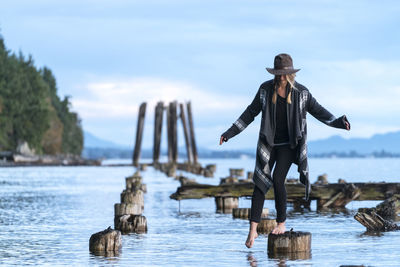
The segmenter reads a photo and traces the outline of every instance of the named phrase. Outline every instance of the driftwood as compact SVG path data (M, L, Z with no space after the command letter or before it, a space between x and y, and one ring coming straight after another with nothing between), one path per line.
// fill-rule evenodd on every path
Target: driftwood
M179 186L176 192L169 197L176 200L189 199L196 199L210 197L226 196L227 197L251 197L254 189L254 184L250 182L239 182L241 183L218 185L218 186L203 184ZM385 200L388 194L400 193L400 183L389 183L382 182L378 183L353 183L354 187L360 189L357 200ZM325 201L328 201L337 194L344 191L350 185L339 183L332 183L324 185L318 185L312 184L311 187L310 199L317 199ZM300 184L286 184L288 202L293 202L300 198L304 198L304 185ZM266 199L274 199L274 194L273 190L269 190L266 195Z
M373 208L359 208L358 211L361 212L369 212L373 211L375 212L383 218L386 219L394 219L396 216L400 211L400 196L399 194L395 194Z
M336 207L343 207L347 204L353 200L357 199L360 195L361 194L361 190L356 186L352 183L348 184L342 183L344 184L344 186L339 192L332 196L329 200L323 201L319 201L318 206L323 207L321 208Z
M400 226L389 220L395 217L400 210L400 200L399 202L400 194L395 194L376 206L375 208L360 208L354 218L363 225L367 228L367 231L385 231L400 230Z
M117 230L113 230L110 226L109 228L103 231L94 234L90 237L89 244L89 251L97 255L113 256L118 253L122 246L121 232Z
M367 228L367 231L385 231L400 230L400 226L399 226L392 222L384 219L374 211L370 211L372 212L357 212L357 213L354 217L355 219Z

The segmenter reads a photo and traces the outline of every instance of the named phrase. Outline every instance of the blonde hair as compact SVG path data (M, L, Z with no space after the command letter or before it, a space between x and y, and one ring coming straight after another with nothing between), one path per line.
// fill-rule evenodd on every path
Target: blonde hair
M291 104L291 93L293 89L294 87L295 89L294 83L295 85L295 78L296 74L294 73L290 74L286 74L286 78L288 83L290 84L290 89L287 98L287 103ZM272 99L273 104L276 104L277 98L277 90L280 85L280 75L275 75L274 82L275 86L274 87L274 93Z

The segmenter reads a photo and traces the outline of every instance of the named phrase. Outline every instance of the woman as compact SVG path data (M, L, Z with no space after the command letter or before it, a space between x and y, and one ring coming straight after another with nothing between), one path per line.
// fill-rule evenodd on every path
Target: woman
M257 148L256 161L253 179L255 185L252 198L249 233L245 244L249 249L253 245L254 239L258 237L256 229L260 221L266 192L273 186L274 190L277 226L273 229L272 234L281 234L285 232L286 209L286 197L285 178L292 163L297 164L300 175L300 182L305 185L305 200L308 200L311 187L308 177L307 148L307 134L306 113L308 112L322 122L332 127L350 130L350 124L345 115L337 118L319 104L305 86L295 82L295 73L301 69L294 69L292 59L289 54L278 54L274 60L274 68L266 68L269 73L275 75L274 79L264 82L260 87L252 102L235 122L220 138L220 145L244 130L261 111L262 115L261 124ZM270 174L275 163L273 174Z

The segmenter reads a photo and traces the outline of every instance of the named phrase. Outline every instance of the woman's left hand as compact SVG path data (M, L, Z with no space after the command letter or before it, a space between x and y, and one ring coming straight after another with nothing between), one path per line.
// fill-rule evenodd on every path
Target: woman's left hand
M348 122L346 120L345 122L346 130L350 130L350 126Z

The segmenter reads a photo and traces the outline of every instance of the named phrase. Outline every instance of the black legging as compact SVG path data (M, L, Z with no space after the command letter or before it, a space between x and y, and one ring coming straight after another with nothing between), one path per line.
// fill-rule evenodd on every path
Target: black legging
M281 145L277 146L274 146L271 153L269 163L270 171L276 161L275 167L272 174L274 191L275 201L275 206L277 214L276 222L284 222L286 219L286 207L287 197L285 185L286 176L288 172L291 165L294 161L296 153L295 154L296 150L290 148L290 145ZM256 186L254 186L251 209L250 221L260 222L261 218L262 209L264 204L265 196L261 190Z

